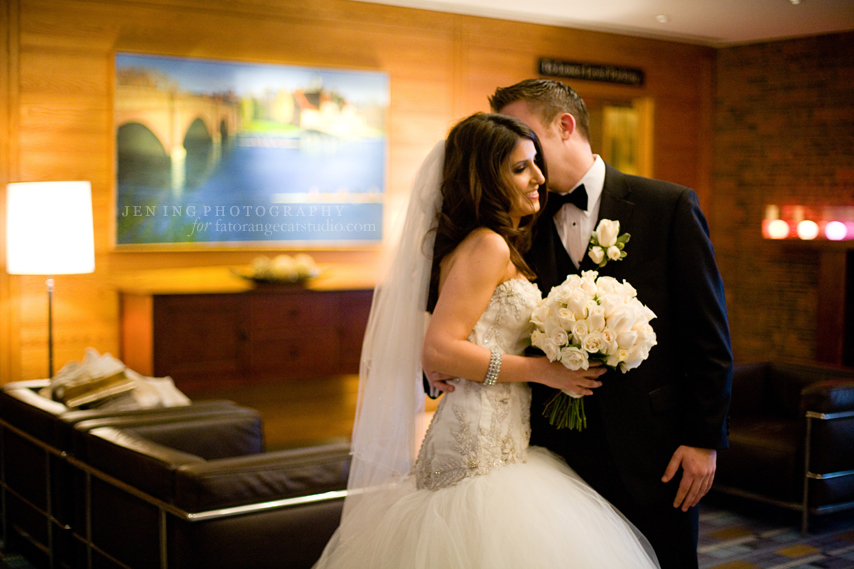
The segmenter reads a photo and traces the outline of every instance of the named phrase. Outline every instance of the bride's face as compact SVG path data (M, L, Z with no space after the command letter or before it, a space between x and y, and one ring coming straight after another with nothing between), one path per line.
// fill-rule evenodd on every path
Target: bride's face
M507 159L505 167L512 185L518 190L509 214L517 228L523 217L536 213L540 209L539 194L539 188L545 181L544 175L535 162L537 152L532 140L524 138L519 140Z

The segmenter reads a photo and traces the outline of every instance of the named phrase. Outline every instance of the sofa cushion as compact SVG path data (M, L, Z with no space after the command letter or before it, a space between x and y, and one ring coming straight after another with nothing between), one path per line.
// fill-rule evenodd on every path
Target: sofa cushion
M185 464L177 469L174 505L188 512L199 512L245 504L250 504L346 489L350 462L349 445L337 444L267 453L259 455Z

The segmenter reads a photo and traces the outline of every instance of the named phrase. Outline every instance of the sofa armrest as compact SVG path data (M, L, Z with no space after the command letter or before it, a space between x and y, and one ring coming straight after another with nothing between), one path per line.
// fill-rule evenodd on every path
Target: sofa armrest
M345 489L349 473L350 459L349 445L338 444L275 452L182 465L177 469L175 505L188 512L195 513L216 509L255 504L298 496L303 496Z
M112 427L99 427L85 433L87 461L88 465L127 484L166 502L171 502L174 488L174 472L182 464L205 461L200 457L158 445L125 430Z
M849 451L854 448L854 380L828 380L811 384L803 389L801 405L804 414L809 413L811 423L810 434L810 458L808 469L810 473L825 476L836 473L854 471L854 453Z
M810 411L815 413L830 414L850 411L854 411L854 377L849 380L827 380L814 383L805 387L801 393L801 411L805 413Z
M68 407L58 402L39 396L32 386L20 385L16 382L15 384L7 384L0 392L0 417L8 424L52 446L57 446L53 434L54 423L57 417L68 411Z
M803 363L774 362L769 366L765 396L768 415L786 419L803 420L802 394L804 390L817 383L832 380L854 379L854 370L834 365L819 363Z
M165 501L171 502L174 494L174 479L177 468L183 464L206 462L205 453L217 456L231 456L259 452L263 447L262 425L257 410L230 405L219 409L215 408L193 413L191 409L177 410L159 414L128 416L96 419L79 423L75 427L74 452L78 459L92 467ZM179 442L175 447L162 443L174 440Z

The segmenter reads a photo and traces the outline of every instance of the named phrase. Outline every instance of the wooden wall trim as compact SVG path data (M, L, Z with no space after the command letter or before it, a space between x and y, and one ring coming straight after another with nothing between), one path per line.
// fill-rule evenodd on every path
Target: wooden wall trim
M19 73L18 65L20 0L8 0L0 11L0 83L0 237L0 264L4 268L0 274L0 385L20 375L20 359L12 355L20 353L20 338L17 332L20 321L20 304L13 301L16 296L15 278L5 272L6 262L5 238L6 230L6 184L17 179L18 171L17 149L18 131L18 92L17 88Z

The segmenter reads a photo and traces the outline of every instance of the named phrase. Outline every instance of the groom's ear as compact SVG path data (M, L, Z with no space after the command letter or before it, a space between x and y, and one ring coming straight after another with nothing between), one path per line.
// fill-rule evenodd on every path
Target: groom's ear
M562 140L569 140L576 130L576 119L569 113L561 113L555 120L555 124Z

